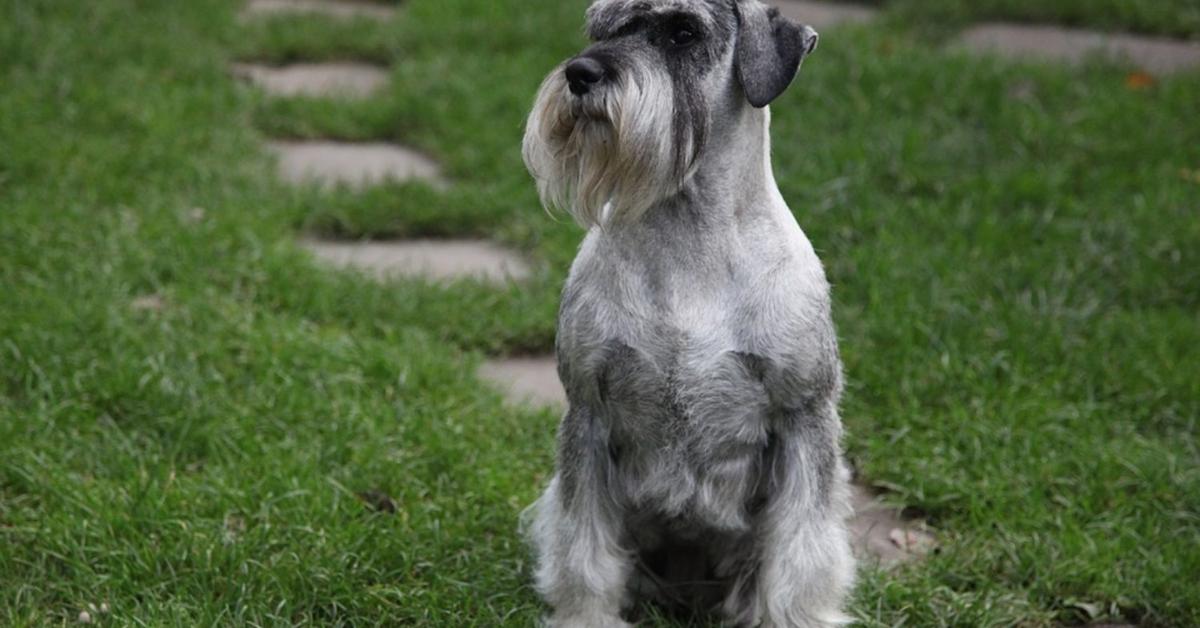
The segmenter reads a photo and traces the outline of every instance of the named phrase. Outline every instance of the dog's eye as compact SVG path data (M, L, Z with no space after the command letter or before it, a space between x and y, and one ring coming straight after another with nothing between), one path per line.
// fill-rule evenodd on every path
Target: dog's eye
M692 28L685 26L678 26L671 29L668 39L671 45L678 47L686 46L694 42L698 37L697 33Z

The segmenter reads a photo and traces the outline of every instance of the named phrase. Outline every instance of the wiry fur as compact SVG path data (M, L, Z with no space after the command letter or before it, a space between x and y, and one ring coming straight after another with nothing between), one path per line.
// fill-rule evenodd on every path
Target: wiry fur
M800 59L815 46L815 32L785 21L756 0L598 0L589 11L589 32L597 43L586 51L611 65L608 80L581 97L569 93L560 67L544 83L526 129L525 158L548 204L566 207L589 230L563 292L557 346L559 372L571 404L560 426L557 471L547 490L526 514L526 530L537 550L536 587L554 610L549 623L562 627L624 626L635 603L645 598L678 609L718 612L731 626L826 627L848 622L841 608L855 571L843 523L850 512L837 406L842 381L828 287L820 262L777 189L769 162L769 112L750 103L773 99L791 80ZM662 36L681 21L703 32L694 47L662 46Z
M621 74L611 87L598 94L576 99L570 92L561 68L555 70L545 80L527 126L523 158L536 179L543 204L569 211L581 225L589 226L636 220L653 201L677 190L687 165L675 162L671 138L660 134L661 129L670 125L673 112L668 95L656 88L667 80L651 65L638 65Z

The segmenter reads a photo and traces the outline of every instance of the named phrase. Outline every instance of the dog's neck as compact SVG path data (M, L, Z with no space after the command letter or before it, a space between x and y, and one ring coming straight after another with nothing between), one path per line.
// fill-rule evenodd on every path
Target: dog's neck
M708 227L720 229L735 221L773 210L772 196L778 193L770 162L769 110L746 106L738 110L730 121L712 129L710 137L692 174L679 192L658 202L645 214L643 227L688 221L690 228L702 229Z
M714 129L693 174L679 192L658 202L635 221L611 228L592 231L596 240L604 243L607 253L633 265L648 284L658 286L667 294L676 294L675 285L686 291L701 292L726 284L737 265L747 263L758 268L758 253L753 248L763 243L747 234L779 231L773 227L788 210L776 186L770 163L769 111L746 106Z

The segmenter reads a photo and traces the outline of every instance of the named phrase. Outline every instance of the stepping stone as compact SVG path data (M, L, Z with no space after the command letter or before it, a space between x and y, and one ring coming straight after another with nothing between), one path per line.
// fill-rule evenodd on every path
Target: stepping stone
M326 185L346 184L358 187L389 181L401 182L420 178L436 184L439 180L439 169L436 163L417 152L397 145L382 143L349 143L330 141L272 141L267 144L278 157L280 174L284 180L296 184L316 183Z
M936 545L934 537L919 523L906 520L898 508L886 506L865 487L856 484L851 487L852 493L851 498L855 514L850 523L851 545L860 560L887 568L920 558L930 552Z
M318 14L339 17L365 17L379 19L388 19L394 15L395 7L390 5L361 1L339 0L250 0L245 7L243 16L259 14L301 13Z
M860 560L886 568L922 557L935 547L934 537L919 524L904 519L899 509L885 505L866 488L855 484L851 489L855 514L850 524L851 543ZM497 359L484 362L478 376L505 392L510 401L560 409L566 407L566 398L558 378L555 358L551 356Z
M141 312L157 312L163 310L166 306L166 301L160 294L147 294L133 299L130 303L131 309Z
M504 391L512 401L540 406L566 408L566 397L557 374L556 359L552 356L546 357L523 357L492 360L484 363L479 372L479 376Z
M298 96L327 96L353 98L365 98L387 83L389 75L385 69L372 65L356 63L314 63L310 64L296 64L279 67L254 64L233 64L234 75L253 84L274 95L287 97Z
M961 46L974 51L992 53L1007 57L1045 59L1077 64L1093 56L1124 59L1145 70L1155 73L1166 74L1200 66L1200 43L1122 34L1107 34L1090 31L1049 26L991 23L975 26L965 31L960 38Z
M845 23L861 23L869 20L876 15L876 10L868 7L851 4L839 3L815 2L804 0L779 0L773 2L783 16L813 27L819 31L824 28L832 27Z
M320 261L335 267L361 270L382 280L404 277L416 277L442 281L472 278L500 285L527 278L531 273L529 265L518 254L489 241L462 240L424 240L351 242L305 239L299 243Z

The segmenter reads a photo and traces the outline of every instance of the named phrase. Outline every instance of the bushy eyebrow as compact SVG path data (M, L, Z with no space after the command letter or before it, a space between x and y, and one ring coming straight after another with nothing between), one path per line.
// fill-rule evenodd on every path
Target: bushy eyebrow
M689 10L678 4L656 7L644 0L609 1L597 3L590 8L587 15L587 34L590 39L597 41L613 37L637 21L651 18L686 19L704 27L710 26L711 17L699 14Z
M587 35L594 40L600 40L610 38L627 27L635 21L645 19L652 11L649 2L608 2L595 5L588 11L587 20Z

